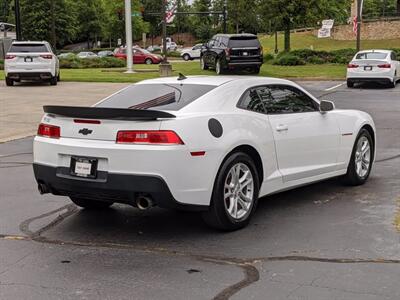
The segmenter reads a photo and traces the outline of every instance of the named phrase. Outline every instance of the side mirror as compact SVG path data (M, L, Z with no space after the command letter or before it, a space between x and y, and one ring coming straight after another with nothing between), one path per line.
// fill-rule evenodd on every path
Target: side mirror
M320 111L321 113L325 113L331 111L335 109L335 105L332 101L322 100L321 99L320 106Z

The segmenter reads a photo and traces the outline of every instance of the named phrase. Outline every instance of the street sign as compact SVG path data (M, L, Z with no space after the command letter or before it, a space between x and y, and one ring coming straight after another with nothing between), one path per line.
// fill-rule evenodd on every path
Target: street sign
M142 16L141 12L133 12L132 15L134 17L138 17Z

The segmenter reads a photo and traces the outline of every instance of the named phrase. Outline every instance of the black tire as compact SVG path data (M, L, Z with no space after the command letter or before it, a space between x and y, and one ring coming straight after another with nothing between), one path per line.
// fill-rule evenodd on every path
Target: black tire
M389 87L391 88L395 88L396 86L396 82L394 77L392 82L391 80L389 83Z
M6 80L6 86L13 86L14 85L14 81L11 79L7 77L6 76L5 82Z
M242 152L235 152L225 160L219 170L215 181L212 196L211 203L208 211L202 213L202 217L205 223L210 226L217 229L227 231L232 231L240 229L247 226L257 206L259 191L259 180L257 170L253 161L250 156ZM237 165L239 162L247 166L251 173L253 180L253 197L249 208L246 214L239 219L235 219L228 213L224 197L225 189L225 183L233 166Z
M183 60L187 61L191 60L191 58L189 54L184 54L183 56Z
M50 81L50 85L55 86L57 85L58 81L57 80L57 76L55 76L51 78Z
M253 70L254 74L259 74L260 73L260 69L262 68L258 67L255 67Z
M200 57L200 66L202 70L208 70L209 68L209 67L204 61L203 57Z
M87 199L78 198L74 197L70 197L71 201L76 205L82 208L89 209L95 209L93 210L100 209L104 209L109 208L112 204L113 206L113 202L106 202L93 200Z
M60 72L59 72L57 76L57 81L60 82L61 81Z
M347 87L349 88L353 88L354 86L354 82L347 80Z
M364 184L368 179L372 168L374 157L374 152L375 146L372 138L370 132L365 129L361 129L355 141L352 152L346 175L341 178L343 183L347 185L351 185L356 186ZM360 140L365 137L368 140L370 148L370 160L368 170L364 176L359 175L356 170L356 158L357 146Z
M152 59L148 58L145 60L145 64L149 65L153 64L153 63Z

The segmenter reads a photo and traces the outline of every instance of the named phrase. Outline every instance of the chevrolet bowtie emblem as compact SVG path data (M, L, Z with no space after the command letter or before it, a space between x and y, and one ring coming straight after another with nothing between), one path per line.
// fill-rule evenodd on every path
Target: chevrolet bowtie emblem
M82 128L84 129L79 130L79 133L84 135L88 135L92 133L94 131L87 128Z

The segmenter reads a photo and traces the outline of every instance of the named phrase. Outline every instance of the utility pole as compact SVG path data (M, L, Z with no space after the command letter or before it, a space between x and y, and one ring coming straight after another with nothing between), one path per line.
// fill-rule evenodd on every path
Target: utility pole
M127 63L127 71L124 73L134 73L133 68L133 51L132 30L132 17L131 0L125 0L125 17L126 37L126 43Z
M20 10L20 5L19 0L15 0L14 7L15 5L15 13L16 31L16 38L19 42L20 41L22 40L21 27Z
M357 0L357 41L356 46L357 52L360 51L361 45L361 22L362 16L363 0Z
M223 7L223 33L226 34L227 32L227 7L226 2Z
M167 56L167 40L166 42L167 36L167 0L161 0L163 1L162 10L162 27L163 45L163 63L168 63Z

